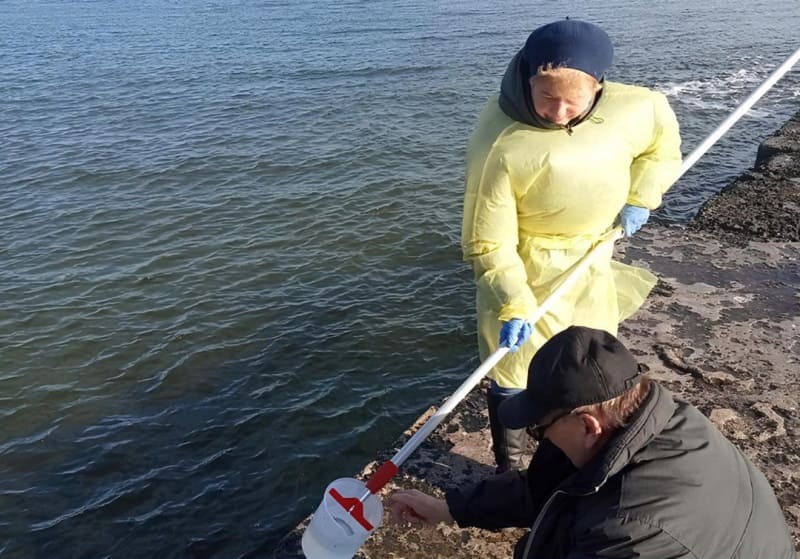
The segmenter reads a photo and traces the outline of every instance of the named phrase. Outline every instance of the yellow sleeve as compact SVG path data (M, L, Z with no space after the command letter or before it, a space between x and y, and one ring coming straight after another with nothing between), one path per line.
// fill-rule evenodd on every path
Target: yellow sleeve
M678 178L681 166L680 135L678 122L664 94L653 92L654 99L653 106L654 115L653 138L648 148L634 159L631 166L631 186L627 200L628 204L647 208L653 210L661 204L663 194L667 191Z
M525 266L517 251L518 238L517 207L511 179L503 159L490 153L482 162L468 162L467 179L462 227L462 248L464 259L472 264L478 291L491 308L496 310L498 319L504 322L513 318L526 318L534 312L537 306L536 301L528 285Z

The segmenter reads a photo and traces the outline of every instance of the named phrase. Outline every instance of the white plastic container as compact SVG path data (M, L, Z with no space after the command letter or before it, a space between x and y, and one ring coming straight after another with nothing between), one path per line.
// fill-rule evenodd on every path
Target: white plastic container
M378 496L370 494L360 506L364 507L359 512L358 505L350 512L335 497L335 493L343 498L348 506L355 504L368 491L364 483L352 478L340 478L328 485L323 499L313 515L310 523L303 535L301 542L305 559L351 559L373 531L381 525L383 514L382 504Z

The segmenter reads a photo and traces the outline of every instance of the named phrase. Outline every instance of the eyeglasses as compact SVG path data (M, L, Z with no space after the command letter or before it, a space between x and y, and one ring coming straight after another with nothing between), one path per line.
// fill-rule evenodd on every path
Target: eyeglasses
M530 426L527 428L528 432L533 439L538 442L541 442L544 438L545 431L556 422L562 418L572 413L570 409L570 411L564 411L558 414L552 418L549 422L542 424Z

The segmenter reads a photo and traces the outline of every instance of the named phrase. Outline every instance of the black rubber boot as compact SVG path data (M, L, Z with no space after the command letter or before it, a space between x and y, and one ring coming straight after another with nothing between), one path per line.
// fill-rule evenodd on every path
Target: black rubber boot
M503 426L498 417L498 408L500 404L506 397L495 393L489 388L486 393L493 450L497 467L495 472L499 474L511 470L520 470L525 468L524 457L528 435L525 429L508 429Z

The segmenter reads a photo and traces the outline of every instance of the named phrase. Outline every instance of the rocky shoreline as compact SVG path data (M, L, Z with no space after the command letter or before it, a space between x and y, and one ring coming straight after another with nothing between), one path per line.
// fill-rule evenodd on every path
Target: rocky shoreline
M800 413L797 386L800 381L800 111L786 125L760 145L755 165L705 204L688 227L648 226L629 241L618 242L618 259L651 269L660 279L644 306L621 326L619 335L651 376L700 409L761 468L770 481L781 504L795 540L796 549L800 549ZM398 474L382 492L382 498L400 488L417 488L436 494L446 487L492 474L487 414L483 397L476 388L405 463ZM523 532L518 529L490 531L441 525L433 528L398 527L385 519L383 527L370 537L356 556L364 559L511 558L514 543ZM271 556L277 559L303 558L299 540L308 522L308 517L281 541ZM356 477L365 478L384 460L390 457L434 411L432 407L396 442Z

